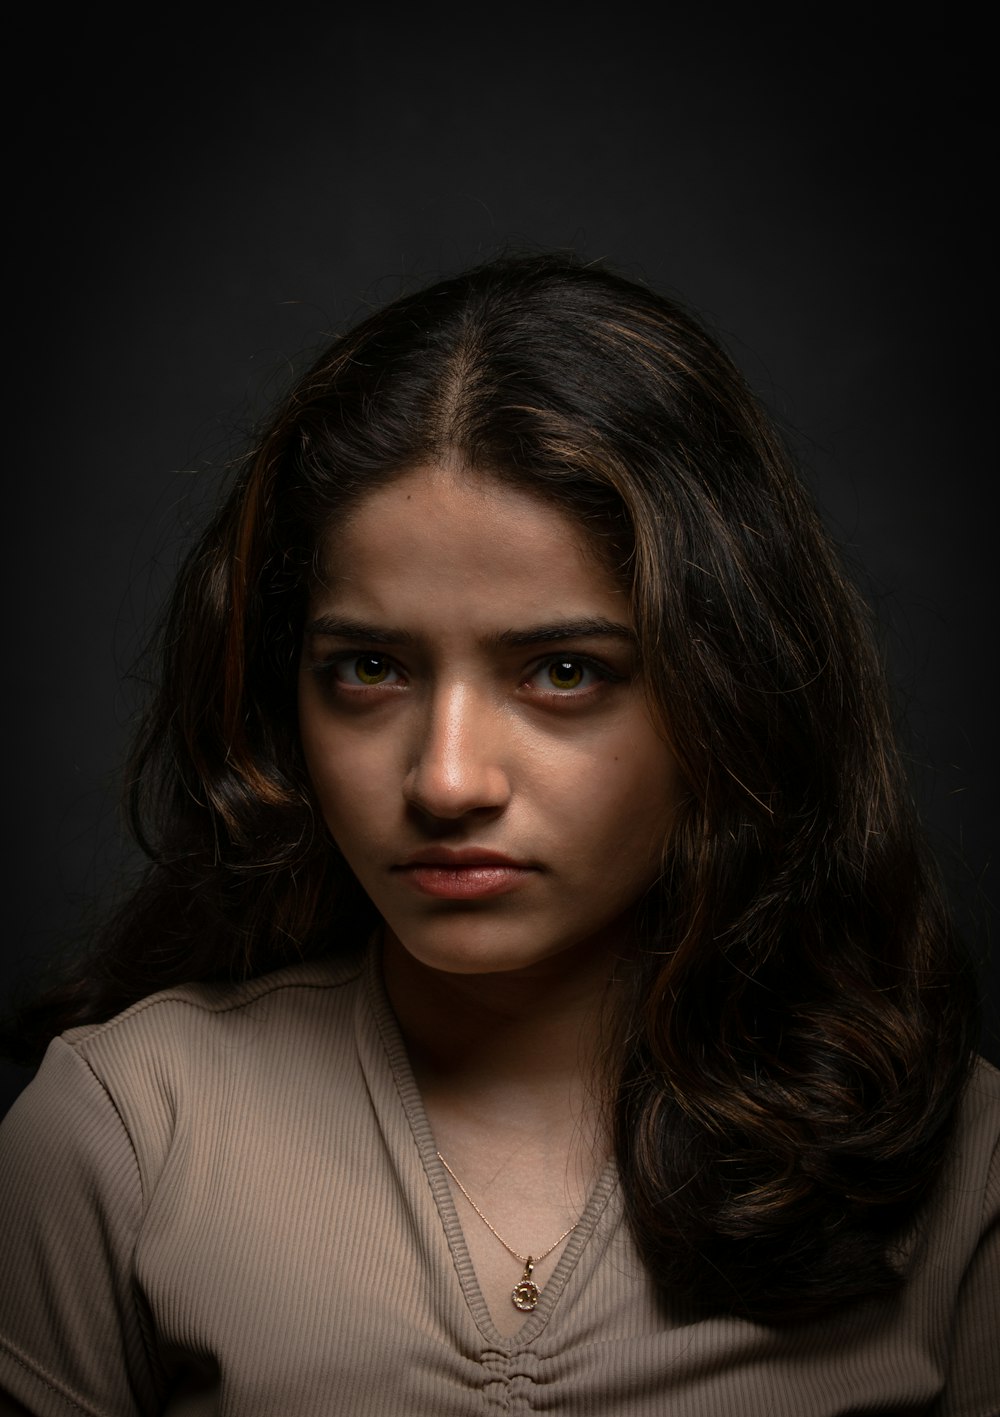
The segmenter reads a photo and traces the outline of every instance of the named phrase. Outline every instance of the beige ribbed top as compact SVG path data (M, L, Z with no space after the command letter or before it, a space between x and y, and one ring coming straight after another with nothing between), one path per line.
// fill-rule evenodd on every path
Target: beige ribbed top
M481 1413L564 1413L576 1416L823 1417L879 1411L987 1416L1000 1411L1000 1164L1000 1075L983 1064L966 1099L954 1161L915 1252L908 1286L892 1304L864 1304L837 1318L783 1332L728 1318L694 1322L681 1305L658 1304L623 1224L613 1166L604 1172L535 1309L512 1340L499 1336L480 1295L449 1188L373 954L367 964L320 963L293 968L232 989L195 985L155 995L104 1025L74 1031L52 1044L40 1072L0 1127L0 1389L37 1414L229 1414L233 1417L472 1417Z

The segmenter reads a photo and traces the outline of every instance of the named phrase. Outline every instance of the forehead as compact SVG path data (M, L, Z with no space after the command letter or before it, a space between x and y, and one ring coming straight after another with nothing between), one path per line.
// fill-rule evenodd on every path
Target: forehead
M543 497L491 474L434 462L408 470L361 499L322 539L321 578L313 599L407 598L415 611L430 601L441 602L452 596L457 610L473 595L501 607L515 598L524 613L579 611L585 603L621 617L627 615L627 598L595 541L578 519Z

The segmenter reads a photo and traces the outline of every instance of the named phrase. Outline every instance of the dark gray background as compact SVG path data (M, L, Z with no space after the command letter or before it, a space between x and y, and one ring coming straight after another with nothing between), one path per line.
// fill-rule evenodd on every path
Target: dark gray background
M992 515L992 298L985 232L985 40L956 9L936 28L849 12L686 13L617 6L282 8L249 18L173 9L118 29L92 10L50 29L32 20L13 45L32 95L18 107L6 289L12 399L8 430L8 913L0 986L11 991L75 932L120 868L113 789L136 696L127 678L176 559L242 429L287 377L289 362L372 303L513 244L571 246L681 295L718 332L796 443L811 487L878 609L909 735L915 782L962 921L982 957L996 916L995 527ZM1 1076L0 1108L26 1076L12 1068ZM1000 1055L994 1003L986 1053Z

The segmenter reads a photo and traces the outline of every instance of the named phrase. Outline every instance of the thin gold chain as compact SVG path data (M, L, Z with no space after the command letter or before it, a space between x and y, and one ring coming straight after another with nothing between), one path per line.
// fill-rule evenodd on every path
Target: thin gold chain
M520 1254L501 1236L480 1209L442 1155L437 1151L437 1157L470 1205L479 1217L496 1238L513 1257L523 1264L537 1264L555 1250L559 1244L571 1234L577 1227L579 1220L575 1222L547 1249L542 1254L533 1257Z

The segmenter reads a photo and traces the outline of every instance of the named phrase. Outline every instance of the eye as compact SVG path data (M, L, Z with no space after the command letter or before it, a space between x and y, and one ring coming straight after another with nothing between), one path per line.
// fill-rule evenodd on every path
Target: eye
M545 670L545 676L553 687L560 690L570 690L581 687L589 668L577 660L565 659L551 662Z
M355 654L341 656L324 667L341 684L349 688L366 688L399 684L403 678L390 659L385 656L371 653Z
M390 672L390 667L385 659L379 656L365 655L357 658L351 667L358 680L367 686L372 686L385 682Z
M525 678L525 686L542 694L561 696L580 695L594 690L607 681L619 678L611 670L587 658L576 656L562 655L537 663Z

